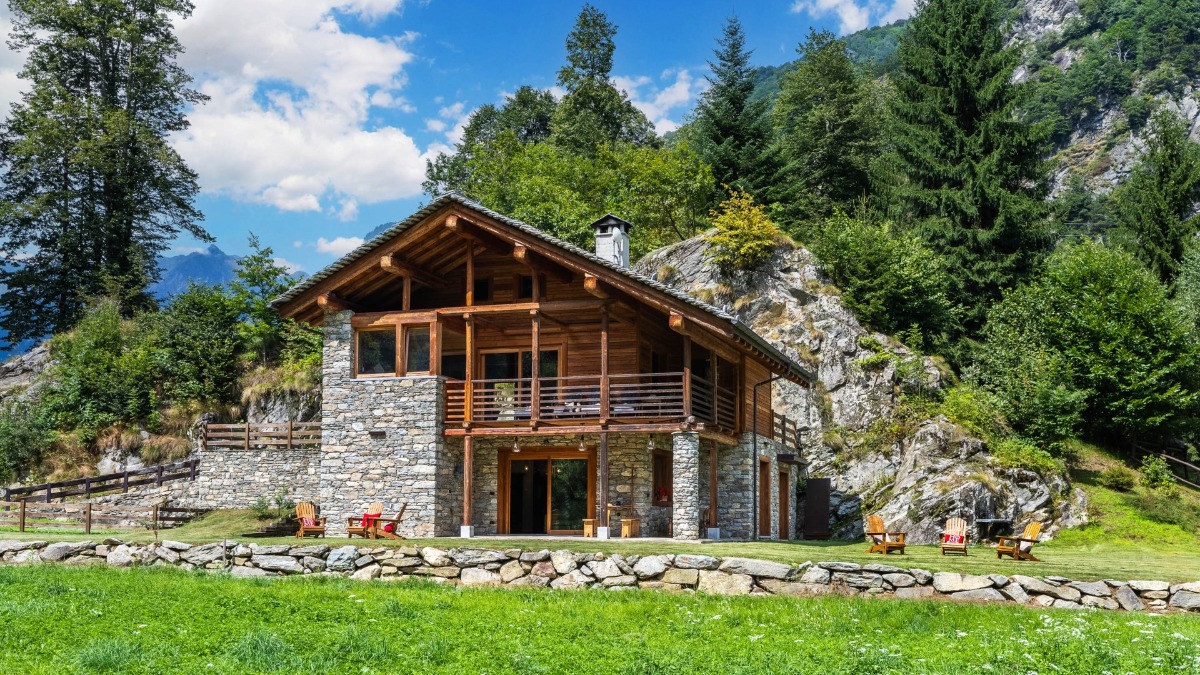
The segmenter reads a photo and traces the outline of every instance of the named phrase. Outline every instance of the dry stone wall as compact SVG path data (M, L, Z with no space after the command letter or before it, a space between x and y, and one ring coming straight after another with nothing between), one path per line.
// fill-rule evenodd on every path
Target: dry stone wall
M1075 610L1098 609L1135 612L1200 611L1200 582L1173 584L1159 580L1081 581L1058 577L972 575L893 566L886 563L806 562L799 565L736 557L723 558L694 554L630 555L541 550L351 545L333 547L318 540L266 545L219 542L195 545L171 541L140 545L109 538L101 542L0 541L0 563L13 565L47 563L110 565L114 567L163 566L228 573L236 577L335 576L361 580L398 581L417 578L465 586L489 586L627 590L635 588L728 595L768 595L801 596L830 595L944 599Z
M263 497L269 498L282 491L296 501L316 499L319 487L318 461L320 452L316 449L264 449L214 448L203 449L197 454L200 464L195 481L166 486L172 492L171 501L182 506L215 509L245 509Z

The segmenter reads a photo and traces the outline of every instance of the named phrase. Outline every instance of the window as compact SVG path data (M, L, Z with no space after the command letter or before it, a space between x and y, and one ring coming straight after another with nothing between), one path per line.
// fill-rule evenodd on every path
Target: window
M426 373L430 371L430 329L426 327L411 327L406 330L406 350L405 369L406 373Z
M394 375L396 371L397 357L397 337L395 327L379 330L364 330L358 332L357 361L357 374L362 375Z
M483 278L474 280L473 289L473 300L475 304L491 301L492 297L491 279Z
M520 275L517 280L517 299L532 299L534 296L534 277L530 275Z
M672 471L673 458L670 452L655 449L652 454L652 470L653 474L652 483L653 488L652 497L652 503L657 506L669 506L673 504L672 493L673 480Z
M464 380L466 377L466 358L465 354L443 354L441 366L441 374L449 378Z

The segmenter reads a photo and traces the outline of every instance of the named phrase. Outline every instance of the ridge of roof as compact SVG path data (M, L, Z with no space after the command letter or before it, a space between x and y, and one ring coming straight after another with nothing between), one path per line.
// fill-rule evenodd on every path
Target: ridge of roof
M446 192L401 221L397 221L374 237L311 276L304 279L270 302L271 306L276 307L293 299L374 250L385 242L393 238L448 204L455 203L481 213L538 239L572 253L641 284L648 286L730 323L737 333L771 357L779 361L795 374L810 382L816 380L813 373L764 339L733 315L654 279L599 257L593 253L553 236L533 226L490 209L456 192Z

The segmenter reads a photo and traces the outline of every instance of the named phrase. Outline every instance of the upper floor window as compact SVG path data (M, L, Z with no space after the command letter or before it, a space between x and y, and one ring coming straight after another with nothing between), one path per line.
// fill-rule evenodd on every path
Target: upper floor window
M473 285L473 299L475 304L490 302L492 298L492 287L491 280L487 278L475 278Z
M405 369L406 373L428 373L430 369L430 331L428 327L411 327L406 329L406 348Z
M519 275L517 281L517 300L530 299L534 298L534 277L530 275Z
M356 372L361 375L378 375L395 374L397 363L397 334L394 327L389 327L385 329L367 330L360 330L357 334L357 355Z

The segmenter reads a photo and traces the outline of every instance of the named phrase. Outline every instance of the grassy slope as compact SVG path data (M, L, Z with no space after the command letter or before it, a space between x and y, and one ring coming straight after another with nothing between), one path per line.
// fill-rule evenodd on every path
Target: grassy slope
M952 603L838 598L732 598L640 592L453 589L426 583L366 584L330 579L242 580L163 569L120 570L53 566L0 569L0 672L9 673L410 673L587 672L591 673L976 672L986 666L1005 672L1040 670L1053 662L1062 673L1131 672L1191 672L1200 667L1200 621L1184 616L1155 617Z

